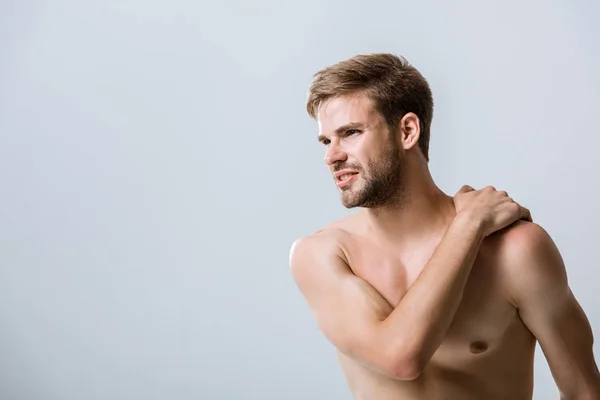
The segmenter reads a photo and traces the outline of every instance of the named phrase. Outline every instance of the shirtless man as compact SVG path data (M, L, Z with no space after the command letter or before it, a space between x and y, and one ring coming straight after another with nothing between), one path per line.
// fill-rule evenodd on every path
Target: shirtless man
M600 377L592 351L593 335L587 318L570 290L562 257L547 233L530 219L529 211L513 201L506 192L487 187L478 191L465 185L453 198L444 194L432 180L428 167L428 146L433 107L431 92L423 76L403 59L389 54L359 55L316 73L306 109L319 122L319 139L326 147L325 161L333 175L345 207L363 207L360 211L294 242L290 252L290 270L322 333L337 349L340 364L354 397L363 400L459 400L532 399L534 347L539 341L563 399L600 399Z

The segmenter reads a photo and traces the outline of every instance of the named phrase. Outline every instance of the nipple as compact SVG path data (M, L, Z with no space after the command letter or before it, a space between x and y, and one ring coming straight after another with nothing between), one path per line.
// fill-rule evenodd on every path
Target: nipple
M481 341L476 341L471 343L470 347L470 351L475 354L479 354L484 352L488 349L488 345L485 342Z

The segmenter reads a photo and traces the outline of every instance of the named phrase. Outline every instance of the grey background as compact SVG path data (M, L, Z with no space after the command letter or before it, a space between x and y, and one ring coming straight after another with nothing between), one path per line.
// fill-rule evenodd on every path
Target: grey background
M288 251L293 240L351 212L343 208L323 161L323 150L316 140L316 125L303 111L311 75L321 68L359 53L392 52L406 56L430 81L436 101L430 164L435 181L450 195L466 183L479 188L492 183L531 209L534 217L555 239L567 264L570 283L599 337L598 264L598 135L597 116L600 103L598 2L584 1L421 2L273 1L73 1L35 2L3 0L0 7L0 398L12 400L183 399L351 399L331 346L319 332L288 271ZM539 399L557 398L557 392L542 352L537 352L535 397Z

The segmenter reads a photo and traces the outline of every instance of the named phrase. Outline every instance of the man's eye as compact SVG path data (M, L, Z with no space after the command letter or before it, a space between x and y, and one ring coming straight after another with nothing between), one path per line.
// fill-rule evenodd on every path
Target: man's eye
M359 132L360 131L353 129L349 129L351 130L347 130L346 133L347 135L351 135Z

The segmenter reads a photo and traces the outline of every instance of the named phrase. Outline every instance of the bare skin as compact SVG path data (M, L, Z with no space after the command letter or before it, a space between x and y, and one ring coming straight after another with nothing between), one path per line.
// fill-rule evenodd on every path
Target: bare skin
M369 400L404 399L531 399L533 388L533 358L536 341L541 345L563 399L600 399L600 378L592 350L593 336L587 319L569 288L563 262L552 240L542 228L532 222L528 211L513 201L507 194L490 187L478 191L466 186L453 197L447 196L434 184L418 145L419 119L411 112L403 118L396 132L389 132L382 118L364 94L331 99L319 110L320 139L327 147L325 160L332 173L343 171L359 172L348 181L339 184L342 203L348 207L362 206L366 209L294 242L290 256L292 274L309 305L321 330L338 351L340 364L355 398Z

